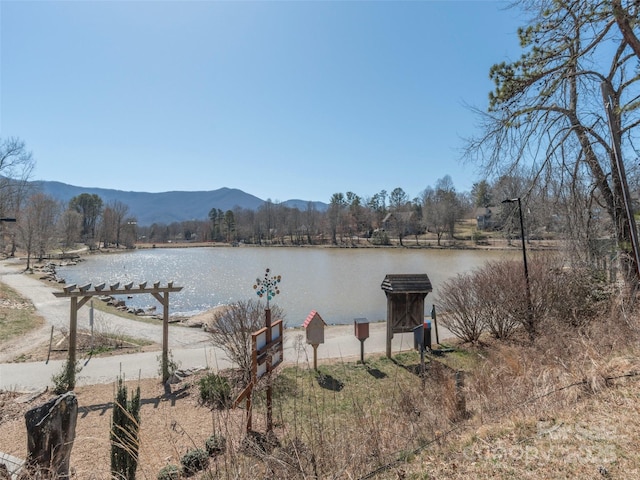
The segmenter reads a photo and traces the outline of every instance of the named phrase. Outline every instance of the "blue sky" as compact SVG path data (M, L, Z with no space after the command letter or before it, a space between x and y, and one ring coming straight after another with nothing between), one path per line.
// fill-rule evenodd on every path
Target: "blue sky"
M293 199L328 201L333 193L352 191L363 197L400 187L412 198L448 173L459 191L466 191L482 176L475 166L460 163L463 138L476 134L477 119L468 106L485 109L492 85L487 75L492 64L516 59L520 53L516 32L522 21L506 2L478 1L119 1L0 1L0 137L19 136L37 160L33 179L59 181L79 186L150 192L212 190L223 187L238 188L259 197L276 201Z

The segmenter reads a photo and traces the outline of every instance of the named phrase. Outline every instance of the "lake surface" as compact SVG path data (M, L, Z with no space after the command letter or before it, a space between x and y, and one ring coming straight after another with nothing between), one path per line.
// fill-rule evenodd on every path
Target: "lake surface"
M411 249L350 249L282 247L204 247L200 248L165 248L136 250L120 253L89 256L75 266L62 266L57 268L58 276L65 279L68 284L128 283L160 282L163 287L172 280L175 286L183 286L183 291L170 294L170 315L192 315L220 305L257 297L253 288L256 278L263 278L267 267L275 275L281 275L280 293L272 302L284 309L287 326L298 326L303 322L311 310L316 310L328 324L351 324L354 318L364 317L373 322L386 319L386 297L380 286L387 274L428 274L434 289L425 299L425 310L428 315L433 303L437 304L439 288L446 279L482 266L488 261L518 257L515 251ZM161 306L152 295L134 295L126 300L127 305L137 308L156 306L161 313Z

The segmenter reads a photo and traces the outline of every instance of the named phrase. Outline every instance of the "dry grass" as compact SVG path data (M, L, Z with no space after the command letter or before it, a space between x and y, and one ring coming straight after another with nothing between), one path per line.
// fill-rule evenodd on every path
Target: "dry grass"
M16 337L23 335L28 332L43 325L44 321L41 317L35 314L35 309L32 303L22 297L16 292L5 284L0 283L0 342L6 342Z
M603 353L598 341L590 344L584 339L574 340L582 349L579 355L548 357L551 347L491 344L459 351L430 364L424 390L420 384L418 356L414 353L401 354L393 361L383 358L369 360L367 365L340 362L320 366L319 376L305 365L284 367L274 384L274 432L279 441L279 448L246 452L244 410L212 410L200 404L196 378L190 378L167 395L157 380L142 380L139 479L154 479L163 465L176 464L189 449L201 448L213 431L227 438L227 451L211 461L206 471L192 478L444 478L599 478L601 470L616 478L632 478L639 469L640 408L637 404L640 384L634 375L640 371L636 349L625 347L625 355L612 351ZM80 410L71 463L76 479L109 479L109 432L114 385L98 385L76 389ZM16 443L15 438L27 439L22 412L30 406L10 401L6 393L1 404L0 450L23 458L26 453L26 441ZM256 395L253 422L255 431L265 432L263 394ZM464 412L460 411L460 390L456 387L454 370L463 365L467 369L464 387ZM138 383L129 381L130 390Z

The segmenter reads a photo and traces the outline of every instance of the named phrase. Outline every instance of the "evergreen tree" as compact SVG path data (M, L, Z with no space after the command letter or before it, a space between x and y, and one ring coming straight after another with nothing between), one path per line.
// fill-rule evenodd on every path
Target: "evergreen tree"
M127 399L127 387L119 376L113 409L111 431L110 435L111 443L111 467L112 477L119 480L135 480L136 471L138 462L140 414L140 389L139 385L129 401Z

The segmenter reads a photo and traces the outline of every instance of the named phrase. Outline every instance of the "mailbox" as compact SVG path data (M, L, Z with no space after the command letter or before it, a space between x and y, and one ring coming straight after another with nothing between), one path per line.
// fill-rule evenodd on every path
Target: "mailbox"
M413 329L414 337L414 349L418 350L422 349L427 350L431 349L431 319L425 319L423 325L418 326Z
M354 333L357 339L361 341L366 340L369 336L369 321L365 318L355 318L354 321Z

